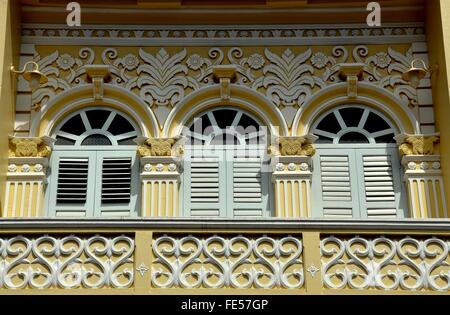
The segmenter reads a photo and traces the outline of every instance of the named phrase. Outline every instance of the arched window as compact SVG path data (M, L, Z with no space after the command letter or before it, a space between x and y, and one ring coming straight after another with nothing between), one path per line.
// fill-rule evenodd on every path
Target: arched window
M317 147L317 153L314 159L313 190L315 204L314 209L314 216L334 218L395 218L404 217L403 189L398 151L394 138L397 131L393 124L380 113L372 109L362 106L347 106L334 109L319 118L312 128L312 133L318 136Z
M265 130L254 116L239 109L222 107L218 109L214 109L195 117L185 131L185 136L189 139L185 154L185 168L183 182L185 216L236 217L262 217L270 215L270 179L265 159L267 134Z
M76 112L63 121L54 131L53 135L56 139L54 150L51 160L51 175L49 179L48 200L49 216L85 216L136 216L138 195L138 181L139 177L136 156L136 145L133 141L139 134L138 128L128 117L116 110L104 107L94 107Z

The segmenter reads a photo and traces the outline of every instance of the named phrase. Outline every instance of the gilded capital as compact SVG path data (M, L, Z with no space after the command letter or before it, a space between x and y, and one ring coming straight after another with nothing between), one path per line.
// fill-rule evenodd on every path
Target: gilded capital
M396 137L397 143L399 146L400 153L405 156L414 155L433 155L437 154L435 145L440 142L440 138L439 134L427 135L415 135L403 134Z
M313 144L317 139L317 137L313 135L305 135L307 136L295 137L280 137L276 139L275 144L269 148L270 154L277 156L312 156L315 154L316 150Z
M181 137L167 138L146 138L142 137L137 139L138 145L138 152L141 157L162 157L179 156L183 155L184 151L182 142Z
M9 142L9 157L49 157L51 153L51 146L53 142L52 139L48 137L32 138L10 137Z

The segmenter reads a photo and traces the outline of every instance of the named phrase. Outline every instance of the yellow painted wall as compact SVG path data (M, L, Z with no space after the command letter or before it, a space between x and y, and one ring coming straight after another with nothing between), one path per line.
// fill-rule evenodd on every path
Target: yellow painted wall
M450 0L427 0L427 21L426 25L430 59L430 64L438 64L439 68L437 72L433 74L432 79L433 95L436 114L436 124L437 128L441 133L441 144L440 148L441 154L447 205L450 200L450 127L449 121L450 117L450 84L449 86L450 74L449 70L450 62Z
M0 117L3 117L0 121L0 148L4 148L0 152L0 191L3 192L5 188L7 166L8 150L8 135L12 133L14 121L15 97L15 87L12 83L12 78L9 69L12 64L17 66L19 62L20 32L20 11L18 7L18 1L14 0L0 0L0 91ZM1 192L0 212L4 203L4 194Z

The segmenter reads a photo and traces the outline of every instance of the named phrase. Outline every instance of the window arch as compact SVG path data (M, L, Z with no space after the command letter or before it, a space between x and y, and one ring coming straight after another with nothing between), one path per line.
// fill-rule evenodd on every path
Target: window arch
M368 107L356 105L348 105L335 108L321 116L312 126L311 132L319 137L316 143L317 152L314 158L313 183L314 205L315 216L334 218L400 218L405 216L404 201L404 190L400 173L400 159L394 137L397 131L394 125L380 113Z
M114 109L102 107L84 109L73 114L64 120L56 129L54 133L56 140L55 146L99 146L108 145L112 146L135 145L133 141L139 134L136 124L123 114Z
M56 140L50 163L52 172L49 178L47 197L49 216L82 216L86 217L95 216L133 216L137 214L139 176L136 155L136 145L133 140L140 134L136 124L124 114L114 109L106 107L89 107L75 112L60 123L53 133Z
M348 107L340 107L336 108L322 116L318 120L313 126L312 133L319 137L317 143L324 144L347 144L351 143L384 144L395 143L394 137L397 131L395 127L382 115L376 111L370 108L362 106L350 106Z
M266 128L259 123L258 119L241 109L230 107L220 107L201 113L192 119L185 129L184 135L189 139L185 152L185 168L183 180L183 197L185 216L235 217L263 217L269 215L271 199L270 192L270 181L267 162L264 155L267 151L266 141L267 137Z
M188 129L184 134L190 139L189 144L194 145L212 146L219 145L238 145L243 146L253 144L265 145L266 137L266 129L258 120L250 114L240 109L230 108L220 108L211 110L197 116L191 122Z

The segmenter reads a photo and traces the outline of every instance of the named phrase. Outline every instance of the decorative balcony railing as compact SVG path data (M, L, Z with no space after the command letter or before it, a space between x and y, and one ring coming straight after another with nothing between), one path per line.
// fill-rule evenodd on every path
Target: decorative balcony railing
M450 221L440 220L377 221L291 220L249 220L200 219L161 219L115 220L86 219L44 220L3 219L0 223L0 293L29 292L35 288L45 292L86 292L101 293L112 291L123 294L157 294L168 293L187 294L199 289L206 294L221 293L257 293L314 294L377 293L450 293Z

